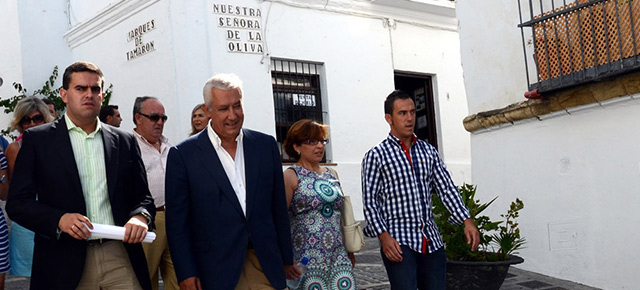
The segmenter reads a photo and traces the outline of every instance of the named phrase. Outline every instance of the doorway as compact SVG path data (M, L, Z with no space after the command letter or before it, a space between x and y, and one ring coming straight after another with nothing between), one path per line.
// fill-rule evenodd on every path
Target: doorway
M418 139L425 140L438 150L438 144L435 111L435 106L433 92L432 78L430 75L418 74L403 72L395 72L394 77L395 89L403 91L412 96L416 105L416 124L414 131Z

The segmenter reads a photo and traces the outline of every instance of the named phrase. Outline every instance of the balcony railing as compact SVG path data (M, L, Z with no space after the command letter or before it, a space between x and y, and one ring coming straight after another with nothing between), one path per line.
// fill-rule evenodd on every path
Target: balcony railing
M546 92L599 80L627 72L640 69L640 0L577 0L573 1L561 0L530 0L522 5L525 0L518 0L520 15L520 25L527 72L527 79L530 90L538 89L539 92ZM529 17L529 21L523 22L523 15ZM530 63L534 63L535 67L531 68Z

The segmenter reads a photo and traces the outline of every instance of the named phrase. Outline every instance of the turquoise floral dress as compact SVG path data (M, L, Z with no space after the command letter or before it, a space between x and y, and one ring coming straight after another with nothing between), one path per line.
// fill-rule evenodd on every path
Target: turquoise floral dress
M328 170L322 173L318 173L297 165L289 168L294 170L298 177L298 186L293 195L289 209L289 217L291 225L294 255L295 260L299 260L306 256L309 260L307 265L308 270L302 278L300 285L297 289L312 290L356 289L355 281L352 270L352 265L343 243L340 221L343 196L338 179Z

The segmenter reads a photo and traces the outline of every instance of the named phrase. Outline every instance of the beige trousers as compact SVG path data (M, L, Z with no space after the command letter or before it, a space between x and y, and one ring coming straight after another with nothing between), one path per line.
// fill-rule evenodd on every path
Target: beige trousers
M143 243L143 247L145 254L152 284L152 288L155 290L159 289L158 281L159 277L158 273L161 272L165 290L178 290L179 286L171 258L167 239L165 223L165 211L157 211L155 218L155 228L156 239L151 243Z
M270 283L264 274L261 266L259 262L254 249L249 249L246 256L244 265L243 270L238 283L235 290L276 290Z
M87 248L87 255L83 274L77 289L87 290L104 289L142 289L138 281L126 251L121 241L107 241L102 244L89 245Z

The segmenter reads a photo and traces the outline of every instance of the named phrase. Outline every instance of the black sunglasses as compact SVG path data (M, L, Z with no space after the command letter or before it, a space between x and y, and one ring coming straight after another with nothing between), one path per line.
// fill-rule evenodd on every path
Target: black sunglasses
M161 119L164 121L162 122L166 122L168 118L168 116L164 115L159 115L161 114L154 113L150 115L145 114L141 113L137 113L147 118L153 122L156 122L160 120Z
M308 139L310 140L304 140L299 142L302 144L306 144L314 146L320 143L324 145L325 145L330 141L327 139L323 139L319 140L313 139Z
M39 114L35 115L33 117L25 116L20 120L20 124L23 125L28 125L32 120L34 124L40 124L44 122L44 117L42 114Z

